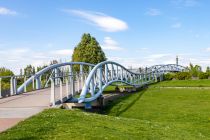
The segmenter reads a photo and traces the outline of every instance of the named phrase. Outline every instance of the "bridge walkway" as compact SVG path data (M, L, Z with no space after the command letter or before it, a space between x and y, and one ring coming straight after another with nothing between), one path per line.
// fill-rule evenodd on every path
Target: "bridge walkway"
M13 126L19 122L40 112L50 107L50 88L45 88L47 89L43 89L30 92L24 93L18 95L12 96L5 98L1 98L0 101L0 132L5 130ZM59 93L59 88L55 88L55 93ZM65 88L64 87L63 92L65 92ZM59 96L59 94L56 94L56 96Z

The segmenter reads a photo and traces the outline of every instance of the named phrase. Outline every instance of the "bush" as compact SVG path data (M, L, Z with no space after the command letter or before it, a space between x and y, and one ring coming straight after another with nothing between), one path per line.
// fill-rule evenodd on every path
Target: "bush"
M209 75L209 74L205 72L201 72L199 75L199 79L208 79Z
M181 72L177 73L175 77L177 78L175 79L182 80L186 80L191 79L191 74L188 72Z
M164 78L163 76L164 80L168 80L166 81L171 80L174 78L175 78L175 74L173 73L166 73L168 74L164 74Z

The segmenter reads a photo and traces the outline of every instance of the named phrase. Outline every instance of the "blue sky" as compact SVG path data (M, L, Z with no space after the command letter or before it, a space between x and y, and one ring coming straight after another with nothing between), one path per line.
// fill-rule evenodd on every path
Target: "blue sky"
M3 66L9 68L18 73L20 69L28 64L32 64L36 66L46 64L51 60L55 59L65 61L70 61L73 49L79 42L83 33L89 33L97 39L105 52L108 59L119 62L127 67L133 67L148 66L156 64L160 64L175 63L176 54L179 56L181 65L187 65L191 62L203 66L203 69L209 65L210 59L210 0L152 0L148 1L144 0L122 0L99 0L43 0L0 0L0 67Z

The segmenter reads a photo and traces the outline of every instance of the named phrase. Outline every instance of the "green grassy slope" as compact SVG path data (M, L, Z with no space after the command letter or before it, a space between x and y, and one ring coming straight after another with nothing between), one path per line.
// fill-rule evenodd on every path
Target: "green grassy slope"
M106 115L97 114L84 112L77 110L70 111L70 110L53 109L47 110L19 124L13 128L1 134L0 135L0 139L75 139L151 139L171 139L175 140L178 139L203 140L210 139L210 90L206 89L174 89L156 88L152 87L131 95L123 97L117 101L113 102L110 106L105 109Z
M180 80L164 81L154 85L152 86L156 86L171 87L210 87L210 81L209 79L206 79L202 80Z

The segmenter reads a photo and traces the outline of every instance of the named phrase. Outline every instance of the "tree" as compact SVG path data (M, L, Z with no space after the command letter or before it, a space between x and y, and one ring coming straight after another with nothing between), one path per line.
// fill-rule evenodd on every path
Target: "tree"
M0 69L0 76L13 76L14 74L12 71L3 67L1 68ZM3 78L2 81L3 83L1 84L8 83L10 80L10 78Z
M210 76L210 69L209 65L206 69L206 74L207 72Z
M31 75L35 74L35 67L34 67L31 65L27 65L25 69L24 67L24 75L30 76Z
M3 67L1 68L0 69L0 76L13 76L14 74L12 71Z
M96 64L103 61L107 60L105 54L102 49L101 47L95 38L90 35L89 33L84 33L82 37L80 42L79 43L74 49L74 51L72 57L72 61L75 62L84 62L94 64ZM79 66L75 66L74 69L77 71L79 71Z
M201 66L197 65L193 66L194 65L190 63L190 65L189 70L192 76L194 77L198 77L199 73L203 72L202 71Z

